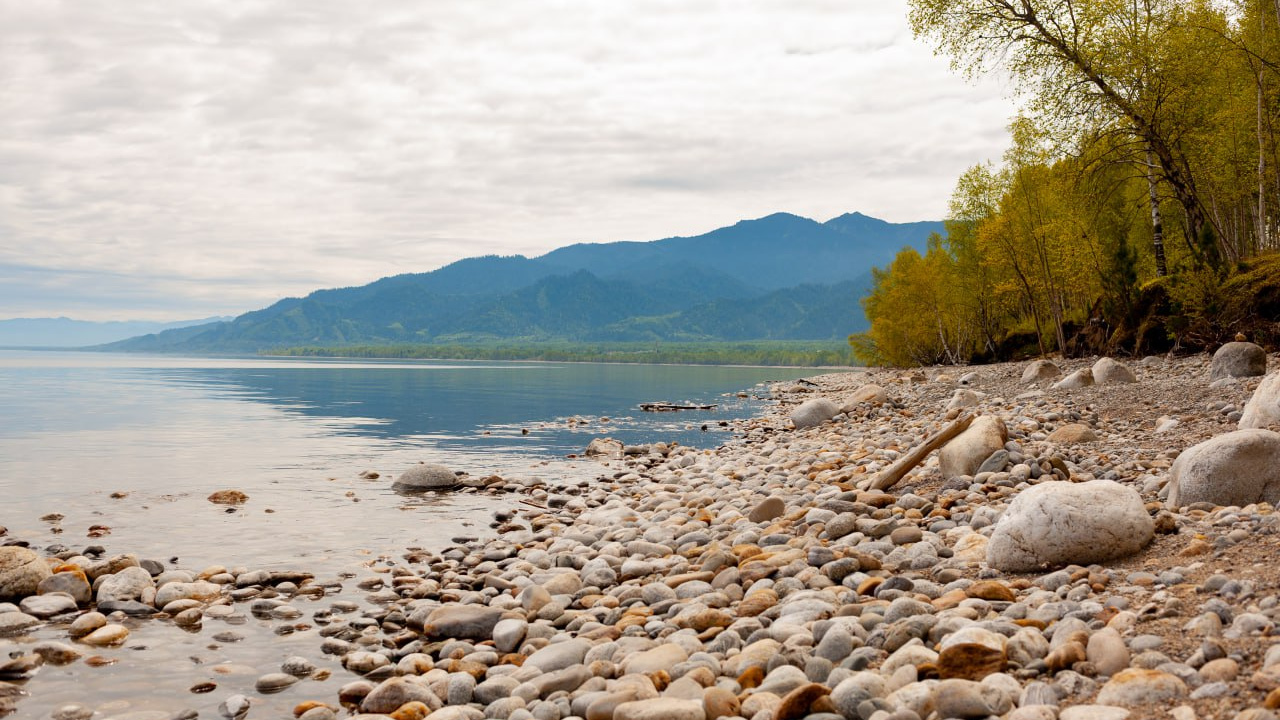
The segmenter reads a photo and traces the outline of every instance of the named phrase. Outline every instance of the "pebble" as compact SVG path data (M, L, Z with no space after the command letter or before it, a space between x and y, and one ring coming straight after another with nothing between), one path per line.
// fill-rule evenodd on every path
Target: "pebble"
M252 704L251 700L245 696L240 694L235 694L224 700L219 706L219 713L225 718L229 720L240 720L246 717Z
M36 618L45 619L68 613L76 612L78 608L76 600L72 596L64 594L45 594L43 595L34 595L23 598L19 605L21 611Z
M1169 703L1187 696L1187 687L1183 681L1170 673L1153 670L1130 668L1119 672L1104 685L1098 694L1098 703L1106 705L1133 706L1157 703Z
M93 646L113 646L123 644L130 634L127 628L119 624L104 624L78 640L82 643Z
M259 677L255 683L255 688L259 693L268 694L280 692L286 689L294 684L298 681L297 677L291 674L280 672L282 673L270 673Z
M0 612L0 637L4 637L16 635L41 624L41 619L15 609L9 612Z

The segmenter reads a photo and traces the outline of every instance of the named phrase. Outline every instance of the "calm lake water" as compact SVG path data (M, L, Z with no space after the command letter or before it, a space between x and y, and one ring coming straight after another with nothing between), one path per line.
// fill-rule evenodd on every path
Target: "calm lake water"
M185 358L0 350L0 525L37 547L103 545L109 554L130 552L195 572L211 565L310 570L323 580L345 578L341 591L315 599L294 599L307 616L337 600L366 602L354 579L373 574L364 567L377 557L398 558L412 545L440 550L458 536L485 537L493 510L515 508L520 496L441 495L408 497L391 491L391 478L416 461L439 462L469 473L558 483L591 481L610 469L594 461L566 459L599 435L634 443L665 441L710 448L732 438L717 422L756 414L761 381L797 378L817 371L802 369L519 363L398 362ZM227 620L209 619L193 633L162 620L127 620L130 638L121 648L79 648L113 663L46 666L29 682L15 718L48 718L67 702L84 704L106 720L159 720L195 709L201 717L220 717L217 704L239 692L253 699L252 717L289 717L295 704L307 698L335 703L339 686L356 678L320 650L317 628L280 635L278 623L255 618L241 610ZM303 655L333 674L328 680L307 679L277 696L256 693L253 682L292 655ZM41 640L67 641L65 623L50 623L22 638L0 639L0 652L7 656ZM720 405L715 411L653 414L639 411L637 403L656 400ZM205 497L219 489L241 489L250 499L235 513L208 502ZM110 534L92 539L86 533L93 524L109 526ZM195 695L190 689L212 682L214 691ZM376 481L360 477L368 469L382 474Z
M54 352L0 351L0 481L5 497L0 520L16 537L81 546L91 525L108 525L112 533L92 541L114 552L134 552L159 559L177 558L186 569L211 564L277 567L302 565L320 570L357 554L400 552L407 546L439 547L453 536L480 533L495 500L471 495L404 496L391 491L391 478L416 461L438 462L472 474L557 482L595 479L604 469L594 461L565 459L599 435L631 443L663 441L713 448L731 437L717 422L756 413L761 381L802 377L811 369L527 363L405 362L198 358ZM714 412L643 413L637 403L656 400L720 405ZM251 499L239 512L229 513L204 498L219 489L241 489ZM41 516L62 513L59 535ZM376 481L359 477L366 469L382 474Z

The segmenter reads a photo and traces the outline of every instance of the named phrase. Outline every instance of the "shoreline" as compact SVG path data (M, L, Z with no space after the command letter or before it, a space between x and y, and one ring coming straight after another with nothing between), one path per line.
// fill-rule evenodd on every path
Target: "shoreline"
M1265 717L1280 699L1280 653L1267 653L1279 605L1280 572L1270 568L1280 518L1270 506L1168 508L1161 502L1173 457L1184 448L1234 428L1219 400L1238 411L1261 377L1210 388L1207 356L1131 364L1137 383L1036 391L1019 381L1025 363L909 371L874 369L813 375L817 387L780 382L772 411L741 424L747 435L712 451L653 444L646 453L608 462L594 482L520 489L516 512L495 511L496 537L376 559L339 580L210 567L178 579L193 596L160 617L111 623L142 637L153 630L215 636L231 616L279 638L311 665L277 661L216 683L209 694L167 699L213 717L245 707L249 720L288 708L309 720L343 716L350 710L447 720L484 717L637 718L724 717L906 720L962 711L1025 720L1143 716L1177 707L1176 717ZM1049 481L1114 480L1138 493L1158 531L1149 546L1113 560L1024 573L992 569L985 554L995 526L1016 496ZM871 478L945 423L957 391L983 393L971 408L1005 421L1005 464L958 480L942 476L936 452L885 493L867 489ZM97 649L69 639L67 623L55 619L0 642L16 658L66 658L62 644L87 657ZM821 396L848 410L814 427L792 431L788 413ZM35 701L42 682L37 674L25 699L0 686L0 713ZM1086 424L1096 439L1064 442L1049 437L1067 424ZM869 383L883 387L888 402L851 402ZM107 576L126 571L102 558L92 571ZM178 714L183 707L133 711ZM1067 372L1090 363L1060 361ZM1162 416L1177 422L1157 433Z

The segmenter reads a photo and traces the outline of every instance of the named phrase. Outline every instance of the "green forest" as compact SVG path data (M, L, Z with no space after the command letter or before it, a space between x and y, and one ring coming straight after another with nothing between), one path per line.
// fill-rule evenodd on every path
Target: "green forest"
M1239 335L1274 349L1280 337L1280 39L1280 1L1092 0L909 0L912 30L970 77L996 72L1016 94L1021 110L1010 126L1010 148L999 161L974 166L957 178L943 234L933 236L923 254L907 247L874 276L874 288L863 302L871 330L849 337L854 355L867 364L910 365L993 361L1038 355L1143 354L1211 349Z

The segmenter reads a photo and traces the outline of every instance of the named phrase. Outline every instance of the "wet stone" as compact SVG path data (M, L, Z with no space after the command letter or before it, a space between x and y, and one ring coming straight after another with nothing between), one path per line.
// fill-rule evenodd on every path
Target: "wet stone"
M297 682L298 678L293 675L285 673L269 673L258 678L255 684L255 689L259 692L265 694L277 693L283 691Z

